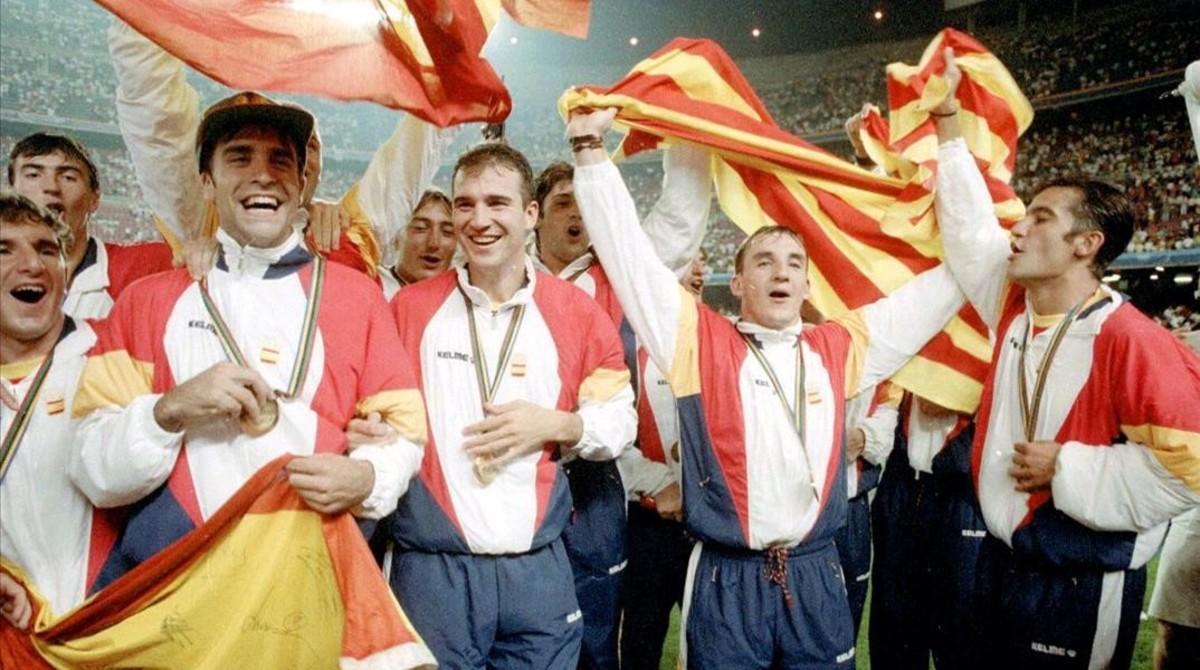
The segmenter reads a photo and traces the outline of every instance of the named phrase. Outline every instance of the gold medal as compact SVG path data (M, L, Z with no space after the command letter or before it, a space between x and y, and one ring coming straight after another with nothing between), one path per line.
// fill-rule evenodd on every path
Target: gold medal
M494 481L500 470L492 463L492 459L482 456L476 456L473 460L473 472L476 478L483 486L487 486Z
M274 392L259 404L257 420L252 420L243 413L239 418L239 426L243 433L252 437L259 437L268 433L278 424L280 414L277 396L291 400L299 397L308 373L314 345L318 314L325 274L325 260L318 256L314 258L313 274L305 310L300 339L287 390ZM205 308L213 322L215 333L229 359L241 367L251 368L237 344L234 337L209 294L206 277L199 280L199 292ZM263 363L274 365L278 362L279 348L275 343L262 346L259 359Z
M279 407L277 399L273 396L260 403L257 421L253 421L244 413L238 420L243 433L252 437L259 437L268 433L277 425L279 418Z
M479 340L473 305L460 285L459 290L465 303L472 346L472 353L481 403L483 406L493 402L498 387L510 362L512 363L511 374L515 377L523 377L526 373L524 356L520 354L513 355L513 350L523 317L525 306L520 304L515 308L502 344L494 375L490 376L484 352ZM472 459L472 471L482 486L488 486L498 475L502 467L494 462L494 457L477 456Z

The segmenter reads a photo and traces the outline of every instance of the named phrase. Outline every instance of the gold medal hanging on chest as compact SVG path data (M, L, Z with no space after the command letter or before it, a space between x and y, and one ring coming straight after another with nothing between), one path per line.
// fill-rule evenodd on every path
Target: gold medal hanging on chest
M474 312L474 306L460 285L459 290L462 295L467 313L474 365L481 403L481 407L492 402L511 359L512 363L511 374L515 377L522 377L525 373L525 360L523 355L513 356L513 351L526 306L522 305L515 307L502 344L494 374L490 376L486 359L479 337ZM472 459L472 470L477 480L485 487L493 482L500 472L501 467L494 462L495 456L478 455Z
M300 340L293 365L287 391L272 390L272 394L259 403L257 420L243 412L238 421L241 431L251 437L259 437L267 434L278 424L280 413L279 398L292 399L299 397L310 366L315 340L317 318L325 274L325 260L317 255L313 262L312 280L307 299ZM214 325L214 331L229 359L243 367L250 367L207 289L207 276L198 282L202 301Z

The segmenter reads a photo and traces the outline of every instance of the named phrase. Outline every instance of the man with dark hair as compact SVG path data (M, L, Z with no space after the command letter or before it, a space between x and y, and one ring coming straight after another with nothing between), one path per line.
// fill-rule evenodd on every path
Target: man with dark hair
M158 275L137 284L119 299L89 355L73 410L81 420L69 470L73 480L98 508L133 505L109 555L93 551L89 592L106 585L210 518L252 474L281 454L297 454L286 466L290 483L308 507L328 515L348 511L362 518L380 518L391 511L421 462L426 425L422 402L379 288L362 274L315 256L302 246L295 224L304 185L303 166L313 118L306 112L247 91L225 99L207 110L196 139L205 200L220 218L216 266L196 282L183 270ZM392 429L387 437L347 452L346 427L353 418L376 414Z
M441 190L429 189L421 195L406 226L397 239L399 259L396 264L380 271L385 297L389 300L404 286L433 277L446 271L452 262L457 245L454 233L450 200Z
M563 464L570 481L574 510L564 538L585 623L580 668L618 668L618 657L624 667L657 666L665 627L656 635L654 630L667 623L669 608L659 616L651 612L653 593L631 593L627 599L620 588L626 576L626 498L635 500L628 513L642 515L641 501L645 499L655 520L679 501L678 486L663 458L649 459L640 447L652 437L645 432L656 429L653 416L645 411L639 394L639 428L637 448L623 450L618 462L574 460ZM646 369L638 364L639 349L610 284L590 248L586 224L576 205L573 186L574 166L557 161L546 167L535 180L534 194L539 206L533 259L536 266L583 289L603 308L621 334L625 362L640 389ZM699 239L670 239L677 230L698 229L707 218L711 196L707 152L677 147L664 162L664 190L643 227L669 255L671 244L699 244ZM632 625L618 635L623 608Z
M687 668L852 667L855 647L851 617L833 536L845 519L847 501L842 420L846 400L890 376L944 326L963 304L963 296L944 266L924 272L880 301L815 327L801 324L800 309L808 293L807 252L800 238L789 229L774 226L754 232L739 251L730 290L741 299L741 317L736 324L699 304L673 278L638 225L634 202L602 145L616 110L575 111L567 126L576 161L575 190L594 247L634 330L676 395L680 422L684 523L698 542L689 563L684 605L682 654Z
M198 94L187 81L184 63L115 17L108 31L109 48L118 81L116 96L117 119L147 205L156 214L161 231L182 239L210 240L218 225L216 213L204 206L201 184L194 169L193 138L201 116ZM397 264L395 254L404 229L422 192L427 189L456 130L437 128L410 115L400 117L394 133L375 152L361 178L334 203L314 199L322 169L322 143L314 118L314 129L307 141L307 159L304 168L306 185L301 195L302 213L297 225L304 227L309 248L330 260L365 272L373 277L377 269Z
M60 309L67 282L65 250L71 247L71 230L59 217L20 194L0 193L0 387L16 401L11 413L0 408L0 481L3 487L0 505L0 558L24 572L45 598L53 612L61 615L83 600L92 506L66 476L74 434L69 422L72 398L87 351L96 338L85 321L75 322ZM0 589L0 613L12 624L24 629L28 608L17 605L28 596L14 582Z
M71 248L65 250L69 274L68 288L63 308L68 315L79 319L105 317L120 292L139 277L172 269L172 250L165 242L156 242L125 245L103 242L88 234L88 220L100 205L100 178L94 163L83 146L68 136L46 133L36 133L18 141L11 151L7 168L8 183L14 190L62 217L72 230L74 242Z
M466 265L399 291L391 303L412 367L417 368L431 423L430 441L424 466L388 522L394 547L389 567L391 585L440 663L455 668L515 667L575 669L579 655L582 624L571 571L560 536L571 514L571 497L561 463L567 459L612 460L633 440L636 420L619 338L609 316L573 285L535 269L524 248L538 217L538 204L533 199L532 172L524 156L508 145L489 141L460 156L453 173L453 222Z
M1097 278L1131 238L1133 220L1127 200L1113 186L1089 180L1055 181L1037 193L1009 236L999 227L983 180L961 134L954 94L961 76L951 50L945 50L948 96L932 110L939 141L936 205L947 261L975 308L995 333L995 348L978 415L973 453L975 487L990 537L983 547L980 569L988 618L984 662L999 667L1128 667L1132 656L1146 578L1145 564L1160 546L1169 519L1200 504L1200 359L1183 345Z

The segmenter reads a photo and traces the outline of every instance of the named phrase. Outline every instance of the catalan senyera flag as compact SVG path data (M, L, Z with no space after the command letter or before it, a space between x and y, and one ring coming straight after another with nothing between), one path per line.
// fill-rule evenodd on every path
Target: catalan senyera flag
M954 46L964 78L957 94L965 137L987 178L999 218L1010 223L1021 217L1024 208L1009 186L1019 136L1032 121L1032 108L1001 63L976 40L949 28L935 37L917 66L891 65L887 71L891 112L890 125L875 109L864 125L863 137L873 158L889 172L886 176L863 170L780 129L728 55L711 41L677 38L633 68L627 76L611 87L577 87L566 92L559 102L562 115L576 108L617 107L616 125L628 131L614 157L618 160L665 143L681 142L704 146L714 152L712 170L720 205L733 222L748 233L766 225L785 225L802 235L809 253L812 302L828 318L875 301L941 261L942 250L933 210L937 141L930 110L944 99L948 89L943 78L943 46ZM972 413L978 404L991 353L986 326L968 305L892 381L945 407Z
M435 661L393 597L351 515L324 516L308 508L289 484L283 469L292 456L283 456L263 467L209 521L97 593L74 610L56 619L34 591L35 613L31 632L25 634L0 624L0 666L7 668L167 667L178 668L433 668ZM27 585L24 575L9 563L0 563L0 569Z
M406 111L441 127L472 121L500 122L511 111L511 99L500 77L480 53L503 5L518 22L577 35L587 33L588 0L551 3L546 0L226 0L96 0L101 5L177 57L213 79L232 88L320 95L331 99L368 101Z

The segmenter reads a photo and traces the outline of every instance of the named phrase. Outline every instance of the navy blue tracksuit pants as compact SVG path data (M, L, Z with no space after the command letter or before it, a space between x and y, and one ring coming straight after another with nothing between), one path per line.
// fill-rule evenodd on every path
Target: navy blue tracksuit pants
M1001 541L989 536L984 545L980 560L981 598L985 604L986 661L976 667L998 670L1005 668L1028 668L1032 670L1087 670L1099 627L1103 627L1110 638L1106 647L1112 650L1107 667L1117 670L1130 668L1134 650L1147 578L1145 568L1105 573L1101 568L1051 565L1043 560L1017 555ZM1112 588L1109 602L1114 611L1104 612L1101 608L1102 592L1107 586Z
M954 463L956 458L969 458L970 435L965 435L957 446L949 444L934 460L934 472L919 475L910 467L907 452L899 442L889 458L873 502L874 563L872 571L873 592L868 635L872 667L927 670L931 654L937 668L977 668L981 658L981 604L977 590L979 554L987 533L964 462Z
M571 519L562 536L573 573L577 599L583 615L583 641L578 667L583 670L618 670L618 623L620 608L622 573L625 568L626 498L624 488L615 461L589 461L577 459L563 465L570 487L573 503Z
M841 566L845 576L848 601L854 626L855 639L857 638L869 585L872 555L871 511L868 497L869 491L863 491L848 501L846 524L839 529L834 537Z
M635 502L628 505L628 564L624 574L620 636L621 670L657 670L660 665L663 646L673 608L682 603L688 561L693 544L681 523L662 519L656 511L645 509Z
M745 670L810 670L854 667L855 642L843 575L833 541L825 539L791 548L783 559L769 557L767 553L700 544L695 548L689 570L690 592L685 594L685 641L686 667L690 670L732 669ZM767 577L773 573L786 581L787 590Z
M433 553L394 549L389 583L411 621L436 658L440 668L451 670L484 670L495 668L510 670L574 670L577 665L582 634L582 622L573 587L571 571L561 540L523 554L495 555Z

